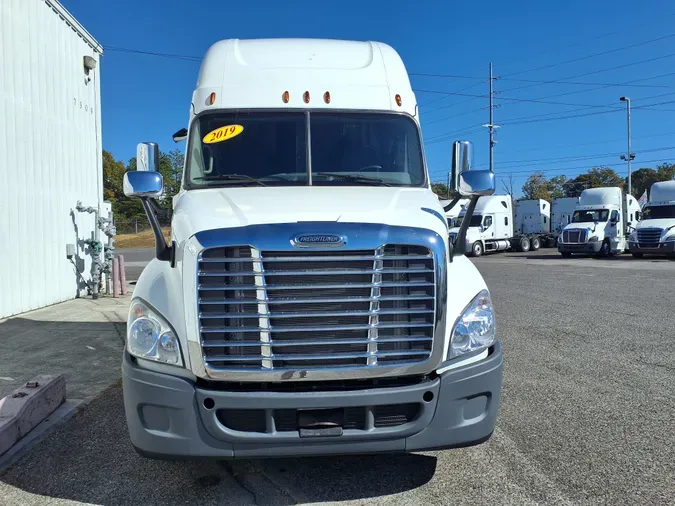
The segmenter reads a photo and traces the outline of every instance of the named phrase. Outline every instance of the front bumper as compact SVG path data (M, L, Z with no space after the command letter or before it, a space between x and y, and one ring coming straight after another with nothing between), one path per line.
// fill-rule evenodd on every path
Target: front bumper
M651 254L662 255L669 254L667 255L675 254L675 241L670 241L668 242L664 242L653 245L648 246L640 244L636 242L629 242L629 252L634 253Z
M600 250L602 246L602 242L591 242L579 244L569 244L557 242L559 252L581 253L592 254L597 254Z
M190 458L248 458L389 452L428 451L475 445L487 440L493 432L500 403L502 375L502 358L501 347L498 341L490 350L487 358L469 365L448 371L433 379L410 385L396 387L302 392L290 392L225 390L227 383L220 389L207 389L185 379L141 369L125 351L122 368L125 411L131 442L139 452L148 457L173 459ZM261 410L272 412L302 409L344 408L365 409L372 414L379 406L417 403L419 408L414 419L400 425L376 427L370 422L368 428L347 428L338 436L301 437L298 430L277 431L268 424L264 432L232 430L224 425L218 410Z

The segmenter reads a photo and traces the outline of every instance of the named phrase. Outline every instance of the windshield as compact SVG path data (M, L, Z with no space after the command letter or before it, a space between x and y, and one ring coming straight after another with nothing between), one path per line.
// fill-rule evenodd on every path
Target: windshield
M473 214L471 218L469 225L469 227L478 227L482 226L482 215L477 215ZM455 225L456 227L460 227L464 218L464 216L462 216L455 219Z
M574 212L572 219L572 223L599 222L607 222L609 214L609 210L603 209L599 210L579 210Z
M643 209L642 214L642 220L658 219L662 219L675 218L675 205L665 205L663 206L648 206Z
M416 123L408 116L383 113L253 112L221 113L201 115L192 122L188 151L185 184L187 189L232 186L276 186L319 185L345 186L362 185L385 186L423 186L426 180L419 133ZM311 183L307 173L311 163Z

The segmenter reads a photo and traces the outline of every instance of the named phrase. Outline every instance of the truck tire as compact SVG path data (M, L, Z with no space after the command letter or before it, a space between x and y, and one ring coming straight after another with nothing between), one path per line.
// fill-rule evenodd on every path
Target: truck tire
M481 257L484 251L483 245L480 241L476 241L472 246L471 255L474 257Z
M540 249L541 245L540 239L537 237L533 237L530 241L530 249L533 251L537 251Z
M570 258L572 257L572 253L571 252L563 251L561 252L560 252L563 258Z
M521 252L526 252L530 250L530 242L528 238L524 237L521 237L519 241L517 249Z
M606 258L604 257L609 257L611 253L611 247L609 241L610 240L605 239L602 244L598 256L601 257Z
M641 258L643 257L643 253L632 253L632 256L636 258Z

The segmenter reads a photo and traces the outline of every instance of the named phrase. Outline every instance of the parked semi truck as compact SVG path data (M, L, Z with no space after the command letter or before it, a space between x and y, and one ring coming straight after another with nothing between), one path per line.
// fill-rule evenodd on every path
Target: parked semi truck
M464 207L469 203L469 199L465 199L461 198L455 204L450 200L440 200L440 204L445 208L447 207L445 214L448 226L452 228L456 226L456 220Z
M155 232L156 254L137 281L130 307L122 368L125 411L131 442L142 455L167 458L200 457L221 458L418 451L480 444L492 435L500 402L502 359L490 294L479 272L450 241L443 207L431 189L423 151L416 101L403 62L392 48L382 43L321 40L228 40L215 43L205 55L191 102L188 129L174 137L187 136L187 153L180 192L174 197L170 242L165 241L150 202L163 191L156 144L140 143L138 157L148 169L125 173L124 193L140 198ZM453 145L452 189L470 200L466 214L467 226L479 197L494 192L494 173L471 169L470 142L458 142Z
M651 186L649 200L642 210L642 219L637 225L636 230L632 232L629 238L629 249L634 257L641 257L645 254L654 254L675 256L675 180L656 182Z
M628 249L628 238L637 225L640 219L640 205L632 195L624 193L621 188L615 187L587 189L583 191L573 214L571 223L565 226L562 233L558 239L558 249L563 257L569 257L574 253L593 254L599 256L606 256L620 254Z
M566 197L564 198L555 198L551 200L551 234L554 240L553 244L550 244L550 247L556 247L558 237L566 225L571 222L574 211L579 203L579 197Z
M477 257L487 252L504 251L509 250L522 251L537 250L550 241L550 204L544 200L531 200L517 201L515 211L513 207L511 195L493 195L480 198L471 217L463 246L469 255ZM460 213L455 222L455 227L450 230L451 240L455 241L459 231L459 226L466 221L466 207Z

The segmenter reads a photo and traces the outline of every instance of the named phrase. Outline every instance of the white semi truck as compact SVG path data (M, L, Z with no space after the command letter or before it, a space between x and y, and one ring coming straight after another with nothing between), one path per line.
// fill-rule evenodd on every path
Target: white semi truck
M517 201L514 212L511 195L493 195L480 198L471 217L463 246L470 256L478 257L487 252L513 250L522 252L539 249L550 242L550 204L544 200L529 200ZM459 217L455 220L455 228L450 229L450 238L456 243L460 225L466 220L466 208L460 211Z
M573 214L571 223L565 226L558 239L558 249L563 257L569 257L574 253L592 254L599 256L608 256L622 253L628 249L628 238L637 225L640 219L640 205L632 195L624 193L621 188L614 187L588 189L583 191Z
M445 210L445 214L448 226L452 228L456 226L456 220L464 207L469 203L469 199L460 198L456 203L450 200L440 200L440 203L445 209L447 206L447 210Z
M655 183L651 186L649 200L642 210L642 219L637 225L636 230L632 232L629 238L629 249L634 257L641 257L645 254L651 254L675 256L675 180Z
M383 43L296 39L232 40L216 42L205 55L191 102L188 128L174 138L187 137L187 152L181 190L174 198L170 242L164 240L150 201L163 192L156 144L139 144L139 158L148 169L125 173L124 193L140 198L155 232L156 256L140 275L131 300L122 368L125 411L131 442L142 455L165 458L221 458L418 451L475 445L488 439L494 429L501 393L502 359L490 294L478 270L450 243L444 210L431 188L422 146L417 104L404 66L396 51ZM452 189L471 200L466 215L469 222L478 197L494 192L494 173L470 169L470 142L454 143Z

